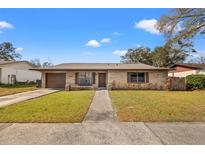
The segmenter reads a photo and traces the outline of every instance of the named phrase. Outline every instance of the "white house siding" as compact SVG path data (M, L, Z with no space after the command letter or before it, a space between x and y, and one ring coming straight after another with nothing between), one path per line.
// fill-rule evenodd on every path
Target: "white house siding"
M190 71L178 72L171 73L171 72L167 75L170 77L185 77L189 75L196 74L204 74L205 76L205 70L194 70Z
M8 76L11 75L9 76L13 75L16 75L16 81L19 82L34 81L34 83L37 79L41 79L41 73L37 71L26 70L22 70L18 69L9 68L3 67L5 68L1 68L1 83L8 84L12 83L11 82L11 78L10 80Z

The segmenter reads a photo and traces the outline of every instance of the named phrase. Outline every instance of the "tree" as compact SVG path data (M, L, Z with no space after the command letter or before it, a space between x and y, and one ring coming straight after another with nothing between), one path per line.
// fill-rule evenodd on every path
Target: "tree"
M203 8L180 8L176 9L173 9L170 13L169 15L163 15L158 22L158 23L157 27L160 32L164 33L167 39L167 44L171 44L179 47L182 49L194 52L196 52L193 48L193 39L195 36L204 35L205 33L205 9Z
M124 63L140 63L138 62L144 63L150 65L152 65L151 54L151 50L148 48L142 47L138 47L140 48L128 49L128 52L123 56L121 56L121 62Z
M188 55L187 53L181 50L176 49L171 46L166 45L164 46L157 47L152 51L148 48L141 47L139 48L129 49L127 53L123 56L121 56L121 62L126 63L140 63L138 62L144 63L149 65L153 65L157 67L167 67L172 65L176 63L180 63L184 62L184 61Z
M18 58L21 58L21 55L18 53L16 53L16 48L14 48L12 43L8 42L4 42L0 44L0 59L7 60L5 61L9 60L7 61L12 60L14 60Z
M189 55L186 52L176 49L171 46L170 46L164 45L166 46L156 47L152 53L152 62L154 66L161 67L167 67L172 65L176 63L183 63L186 58Z
M152 55L152 61L154 66L159 67L163 67L169 65L167 64L168 60L168 54L169 56L168 50L167 50L163 47L156 47L153 52Z
M190 63L203 64L205 64L205 57L202 53L198 53L194 55L192 55L192 58L187 62Z
M200 56L199 59L199 63L201 64L205 64L205 56Z
M44 62L42 65L42 67L47 67L52 66L54 65L50 62Z
M42 66L40 60L38 59L34 59L29 62L32 64L36 67L41 67Z
M54 65L50 62L46 61L47 62L42 62L38 59L37 58L30 61L35 67L47 67L52 66Z

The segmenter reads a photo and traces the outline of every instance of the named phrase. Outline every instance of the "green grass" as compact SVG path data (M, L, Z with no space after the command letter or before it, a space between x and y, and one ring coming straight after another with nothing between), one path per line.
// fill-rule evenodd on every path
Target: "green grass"
M14 94L28 91L36 90L38 88L34 87L28 86L30 87L0 87L0 96L2 96Z
M34 99L15 104L5 107L0 108L0 122L57 122L55 123L62 122L80 122L83 120L86 113L90 105L92 99L94 95L94 91L73 91L69 92L65 91L55 93L51 94Z
M205 121L205 91L194 91L190 92L180 91L152 91L146 90L142 91L110 91L110 95L115 108L116 108L118 117L120 121L133 121L156 122L178 122L182 121L187 122L194 122Z

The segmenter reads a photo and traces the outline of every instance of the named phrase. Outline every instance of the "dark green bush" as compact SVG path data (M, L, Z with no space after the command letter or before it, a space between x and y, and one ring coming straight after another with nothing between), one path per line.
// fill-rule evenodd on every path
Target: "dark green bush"
M188 75L186 78L186 83L187 89L191 90L204 89L205 89L205 75L199 74L195 74L197 75Z
M29 82L17 82L14 84L6 84L0 83L0 87L3 88L17 88L20 87L18 88L25 87L29 87L34 86L37 84L35 82L31 81Z

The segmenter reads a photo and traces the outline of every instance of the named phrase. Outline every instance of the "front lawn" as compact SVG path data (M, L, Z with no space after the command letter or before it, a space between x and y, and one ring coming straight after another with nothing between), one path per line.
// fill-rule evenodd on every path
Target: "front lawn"
M118 91L110 91L110 95L115 108L116 108L118 117L120 121L130 121L159 122L171 122L178 121L176 122L183 121L192 122L205 121L205 91L195 91L191 92L175 91L151 91L147 90L131 91L120 90Z
M2 96L14 94L28 91L36 90L37 88L33 86L34 87L28 86L30 87L1 87L0 85L0 96Z
M0 122L63 122L80 122L83 120L86 113L90 105L92 99L94 95L94 91L73 91L69 92L65 91L55 93L51 94L34 99L26 101L16 104L5 107L0 108Z

